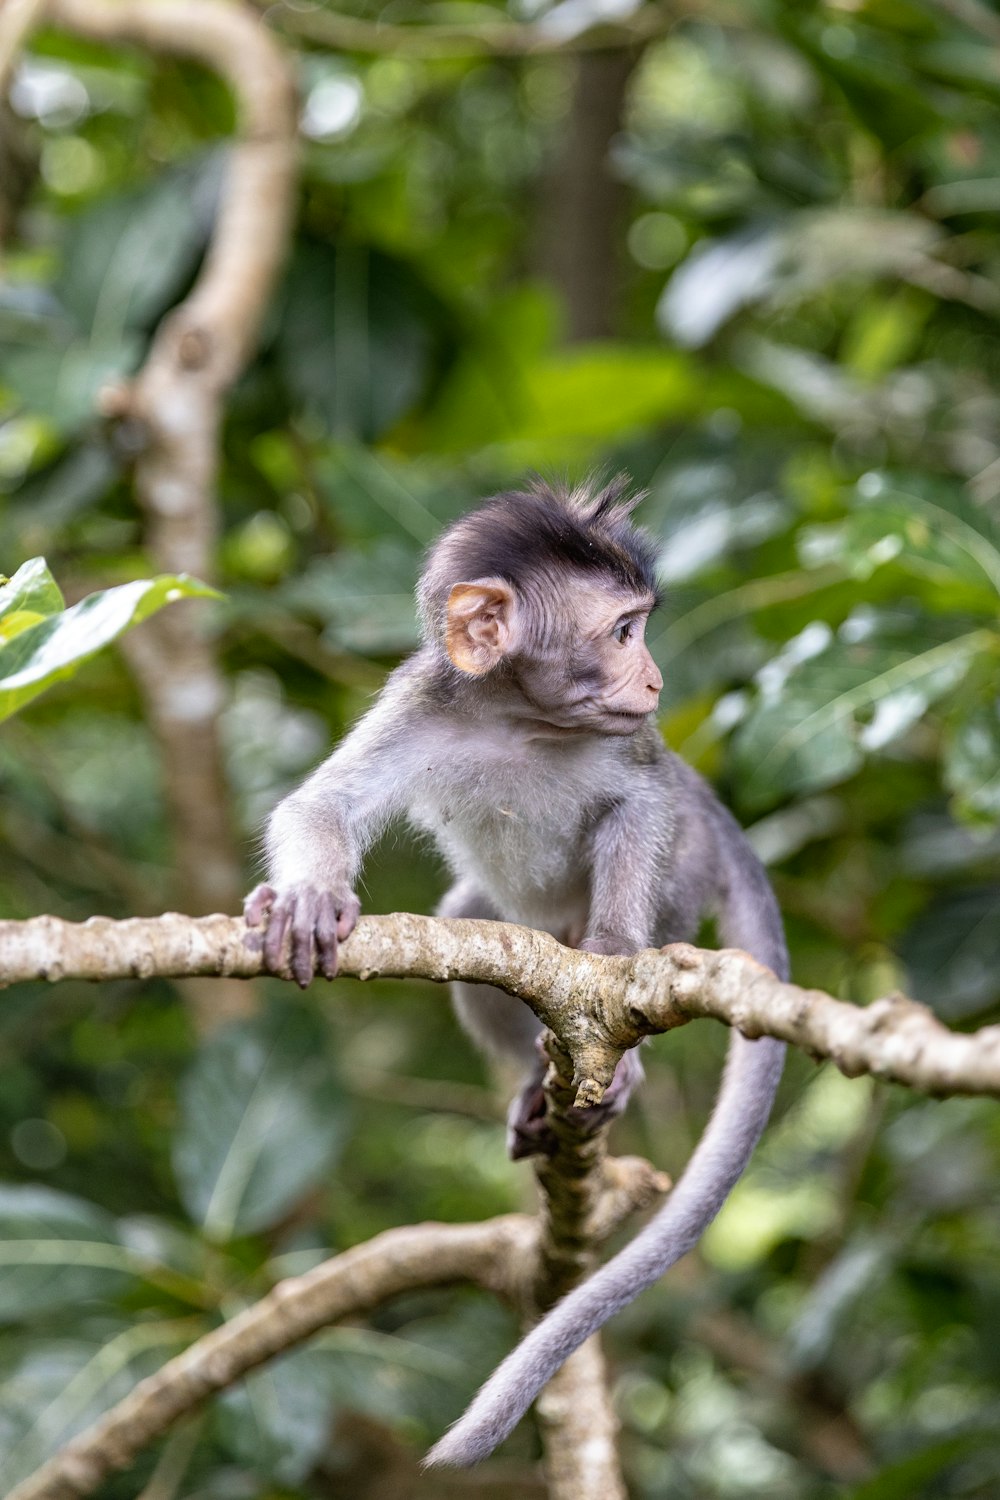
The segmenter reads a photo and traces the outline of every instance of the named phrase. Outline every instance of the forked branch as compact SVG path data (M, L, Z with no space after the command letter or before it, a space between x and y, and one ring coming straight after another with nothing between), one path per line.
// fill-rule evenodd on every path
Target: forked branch
M398 977L486 982L521 997L558 1038L572 1059L577 1104L600 1101L622 1053L645 1036L663 1032L699 1017L713 1017L753 1037L768 1033L829 1061L850 1077L868 1074L935 1095L1000 1095L1000 1026L988 1026L970 1034L952 1033L925 1006L894 994L863 1008L780 980L749 956L736 950L706 951L682 943L621 958L591 955L564 947L546 934L507 923L434 918L403 913L363 918L341 951L341 974L357 978ZM260 932L247 929L242 919L218 915L200 918L173 914L120 921L97 917L78 925L50 917L0 923L0 986L21 980L75 978L102 980L127 977L217 975L253 978L263 973Z

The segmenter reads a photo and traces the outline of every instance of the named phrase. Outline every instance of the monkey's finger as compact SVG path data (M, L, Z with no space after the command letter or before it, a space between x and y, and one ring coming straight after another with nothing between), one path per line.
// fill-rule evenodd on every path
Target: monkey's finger
M285 961L285 943L292 917L295 898L278 896L272 906L264 941L264 956L266 967L270 972L280 976L287 975L287 965Z
M256 927L261 925L265 917L270 911L276 898L276 893L273 887L266 884L260 884L246 898L244 904L244 918L248 926Z
M340 941L346 940L354 930L360 913L360 902L357 897L352 894L341 903L337 913L337 936Z
M332 979L336 977L338 962L337 908L332 893L324 891L319 897L315 928L315 933L320 971L325 979Z
M301 988L306 988L315 975L315 930L318 911L318 896L313 890L298 894L291 930L292 960L292 974Z

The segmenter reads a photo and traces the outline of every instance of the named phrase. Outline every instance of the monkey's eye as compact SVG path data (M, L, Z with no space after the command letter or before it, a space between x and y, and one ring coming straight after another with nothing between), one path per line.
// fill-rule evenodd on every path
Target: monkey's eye
M613 632L614 639L620 644L624 644L632 636L634 627L634 622L629 620L618 623Z

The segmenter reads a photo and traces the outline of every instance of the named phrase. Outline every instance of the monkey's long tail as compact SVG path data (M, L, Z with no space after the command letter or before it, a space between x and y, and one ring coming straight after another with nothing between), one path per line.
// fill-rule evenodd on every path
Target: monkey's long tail
M621 1308L654 1282L698 1241L744 1170L769 1117L784 1062L785 1044L770 1038L749 1040L734 1032L715 1110L681 1178L657 1216L614 1258L557 1304L506 1359L476 1395L468 1410L427 1455L426 1465L466 1466L482 1460L509 1434L541 1389L574 1350Z

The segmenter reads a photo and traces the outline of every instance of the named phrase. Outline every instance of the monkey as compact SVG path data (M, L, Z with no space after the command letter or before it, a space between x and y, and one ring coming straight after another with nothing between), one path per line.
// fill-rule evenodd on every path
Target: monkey
M297 982L336 975L338 946L353 930L361 906L353 890L365 850L391 819L402 814L431 835L456 879L438 913L524 923L588 952L624 955L694 937L704 916L714 916L722 944L744 950L785 980L788 961L780 913L766 874L737 822L697 773L664 745L654 717L663 681L645 642L646 622L659 601L654 542L631 518L636 501L622 478L600 489L533 485L496 496L446 530L430 551L417 591L422 644L389 678L378 699L324 763L273 811L265 834L269 879L246 898L247 924L263 926L264 966L282 974L286 942ZM654 1218L626 1247L548 1312L480 1390L465 1415L430 1451L428 1464L466 1465L484 1458L506 1436L568 1355L695 1244L744 1170L768 1119L783 1065L784 1045L772 1038L747 1039L734 1030L714 1112L682 1176ZM453 988L458 1019L479 1047L522 1064L526 1081L509 1117L508 1145L514 1157L552 1150L541 1087L540 1024L524 1003L491 986L458 983ZM596 1123L620 1112L641 1075L635 1051L624 1055L603 1103L584 1112Z

